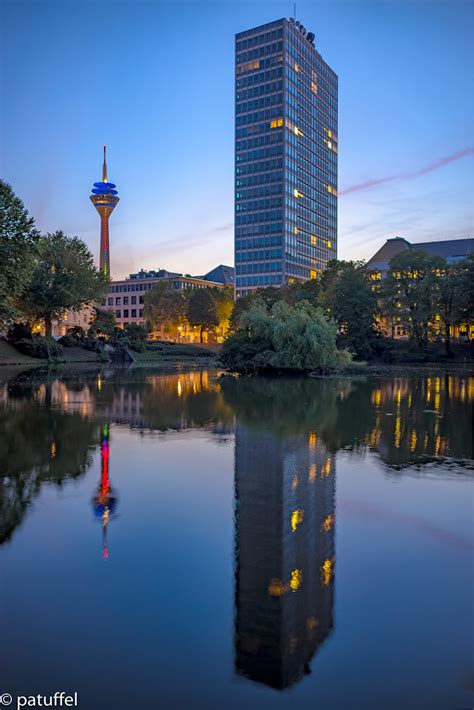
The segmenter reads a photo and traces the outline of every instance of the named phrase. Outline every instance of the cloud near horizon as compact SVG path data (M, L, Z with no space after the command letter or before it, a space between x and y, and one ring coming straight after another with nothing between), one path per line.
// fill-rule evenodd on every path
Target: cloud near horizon
M462 158L474 155L474 147L468 147L464 149L448 156L442 158L435 162L414 171L397 174L396 175L373 179L350 186L338 192L339 196L368 189L391 181L412 179L434 171Z

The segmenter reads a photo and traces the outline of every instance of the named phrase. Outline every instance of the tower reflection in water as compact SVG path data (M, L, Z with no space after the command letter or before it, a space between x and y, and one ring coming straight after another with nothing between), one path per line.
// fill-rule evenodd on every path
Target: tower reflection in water
M110 484L109 473L110 443L110 433L109 426L107 423L103 425L100 447L101 455L101 480L96 495L92 498L92 502L95 514L101 520L102 530L102 556L105 561L109 558L108 538L107 532L109 521L115 512L118 500Z
M237 673L277 689L285 689L310 671L311 659L332 630L335 562L335 460L318 441L316 433L310 433L308 437L281 437L265 431L254 431L237 423L236 430L235 471L236 600L235 641L236 650L235 663Z

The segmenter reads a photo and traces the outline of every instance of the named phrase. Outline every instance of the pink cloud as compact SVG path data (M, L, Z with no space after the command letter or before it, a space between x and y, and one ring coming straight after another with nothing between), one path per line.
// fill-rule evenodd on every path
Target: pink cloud
M358 191L369 189L375 186L396 180L412 179L434 171L462 158L469 156L474 155L474 147L468 147L451 155L442 158L437 161L414 171L407 172L385 177L372 179L367 181L350 186L338 192L339 196Z

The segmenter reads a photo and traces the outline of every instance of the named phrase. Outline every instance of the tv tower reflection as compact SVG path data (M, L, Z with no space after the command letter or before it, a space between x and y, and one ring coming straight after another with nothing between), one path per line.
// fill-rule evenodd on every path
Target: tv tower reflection
M101 453L101 480L96 494L92 499L93 506L95 515L101 519L102 527L102 556L105 561L109 558L108 538L107 534L108 528L108 523L115 512L118 501L110 484L109 471L110 447L110 432L108 422L103 427L100 447Z

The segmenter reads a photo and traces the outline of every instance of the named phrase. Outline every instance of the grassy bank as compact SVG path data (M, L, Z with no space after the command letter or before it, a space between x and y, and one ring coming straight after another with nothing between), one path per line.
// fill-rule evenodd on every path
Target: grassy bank
M130 349L129 352L134 361L139 364L168 364L174 362L198 362L204 365L210 365L215 363L216 356L219 348L213 347L205 347L189 344L179 344L168 342L159 342L148 345L144 352L136 352Z

